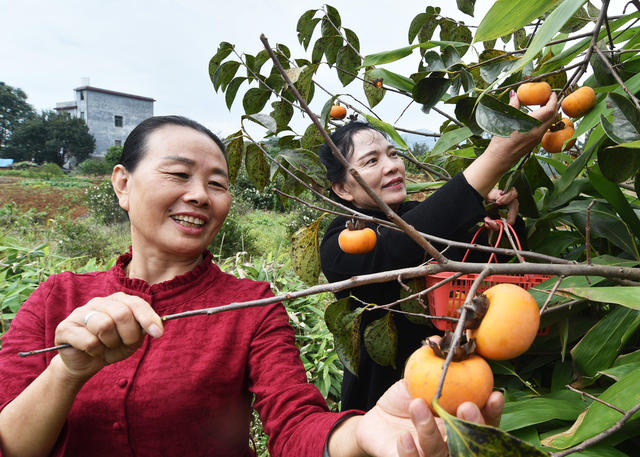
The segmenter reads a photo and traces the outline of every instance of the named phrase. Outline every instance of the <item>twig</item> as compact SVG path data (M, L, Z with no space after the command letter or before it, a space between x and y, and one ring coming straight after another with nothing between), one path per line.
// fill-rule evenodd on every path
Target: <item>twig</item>
M199 315L209 315L224 311L265 305L294 299L326 292L334 293L364 285L382 283L392 281L399 277L406 278L414 278L442 272L481 273L486 271L492 274L543 274L573 276L600 276L612 279L616 278L629 279L640 281L640 269L616 266L575 264L565 265L538 263L498 264L492 264L489 269L485 263L458 262L449 260L446 264L438 263L432 263L415 267L387 271L365 275L357 275L345 280L327 284L318 285L299 291L290 292L272 297L244 302L236 303L210 308L197 309L181 313L163 316L162 320L168 320ZM22 357L39 353L55 350L65 346L55 346L55 347L20 353ZM550 308L547 312L555 311L560 305ZM575 304L581 301L576 301L571 304Z
M412 163L418 167L430 173L435 175L439 178L446 181L452 179L444 167L442 170L445 174L433 168L431 168L431 164L425 164L415 159L409 155L405 153L397 151L397 154L406 160Z
M632 93L621 78L616 70L598 47L596 47L595 50L610 71L613 77L628 95L635 105L638 110L640 110L640 102L636 96Z
M608 9L609 0L602 0L602 8L600 14L593 30L591 42L581 65L576 72L566 83L561 92L563 94L574 82L578 82L580 78L586 71L589 61L594 49L597 47L597 42L600 30Z
M588 300L582 299L574 299L576 300L571 300L558 305L553 306L548 308L543 314L547 314L564 309L573 307L573 306L585 303Z
M549 457L563 457L570 454L584 450L611 435L622 428L627 421L636 413L640 410L640 403L639 403L625 413L623 417L616 422L613 426L594 436L584 441L577 445L559 452L551 453Z
M458 344L462 336L464 329L468 307L475 296L478 288L483 280L489 273L491 267L488 266L481 271L472 284L461 308L460 316L451 343L451 348L455 348ZM442 372L439 384L436 392L434 398L438 400L441 396L447 371L455 353L455 351L451 349L448 353L442 368Z
M564 386L570 390L579 394L583 397L587 397L608 407L624 415L627 412L616 406L604 401L593 395L575 388L569 384Z
M554 295L559 286L566 276L560 275L549 293L543 305L540 310L540 315L544 314L548 305L549 304L551 299Z
M301 105L309 115L331 149L333 154L343 165L368 195L375 201L377 205L389 218L406 232L411 238L440 263L445 263L449 260L443 256L423 237L409 224L397 215L376 193L366 182L339 151L318 119L308 106L305 101L290 80L272 50L266 38L263 33L260 38L265 48L284 79L289 85L292 92L296 97Z

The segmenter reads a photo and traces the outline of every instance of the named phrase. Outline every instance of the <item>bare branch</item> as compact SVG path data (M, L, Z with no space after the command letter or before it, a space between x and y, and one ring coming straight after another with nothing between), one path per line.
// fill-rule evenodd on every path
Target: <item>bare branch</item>
M544 314L545 311L551 299L557 290L559 286L565 277L562 275L560 275L549 293L545 302L541 308L540 311L540 315Z
M266 38L263 33L260 38L265 48L287 84L302 106L309 115L331 149L333 154L343 165L363 189L376 203L381 210L395 223L400 227L415 241L433 257L441 263L446 263L448 260L437 250L409 224L397 215L377 194L366 182L339 151L318 119L308 106L305 101L291 82L272 50Z
M640 102L636 96L632 93L621 78L616 69L612 65L600 49L596 46L595 50L609 70L614 78L623 89L629 96L635 105L638 110L640 110Z

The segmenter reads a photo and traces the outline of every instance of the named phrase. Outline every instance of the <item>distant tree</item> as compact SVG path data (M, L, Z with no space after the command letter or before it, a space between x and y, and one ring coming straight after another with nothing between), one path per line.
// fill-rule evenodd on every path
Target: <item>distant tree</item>
M95 141L83 119L73 118L67 113L56 113L52 111L45 111L34 119L27 121L16 128L7 147L7 153L17 160L32 161L38 163L48 162L63 166L70 160L75 160L77 164L88 158L95 148Z
M27 96L25 92L20 89L8 85L0 81L0 152L16 128L27 120L34 118L36 114L33 108L27 101Z
M110 168L112 168L119 163L122 155L123 147L114 145L109 147L105 155L104 161L108 164Z

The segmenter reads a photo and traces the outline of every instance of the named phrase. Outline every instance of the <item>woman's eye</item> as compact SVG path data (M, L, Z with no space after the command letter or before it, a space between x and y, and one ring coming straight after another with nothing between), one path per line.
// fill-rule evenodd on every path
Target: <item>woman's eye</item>
M377 161L377 159L376 158L372 158L368 160L365 164L366 165L371 165L376 163Z
M398 152L394 150L394 152L393 150L390 154L391 157L396 157L398 156Z
M186 179L188 178L188 174L187 173L175 172L170 174L172 175L182 179Z
M222 189L227 189L227 186L224 184L220 182L214 181L209 182L209 184L210 186Z

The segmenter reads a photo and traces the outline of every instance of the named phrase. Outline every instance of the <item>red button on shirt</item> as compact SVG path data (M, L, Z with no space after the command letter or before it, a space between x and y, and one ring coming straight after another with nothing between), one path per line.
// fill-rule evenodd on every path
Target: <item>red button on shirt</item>
M119 431L121 430L121 426L120 423L116 422L114 422L112 426L113 430L115 431Z
M125 388L127 386L128 382L129 381L125 378L121 378L120 380L119 378L117 385L122 388Z

